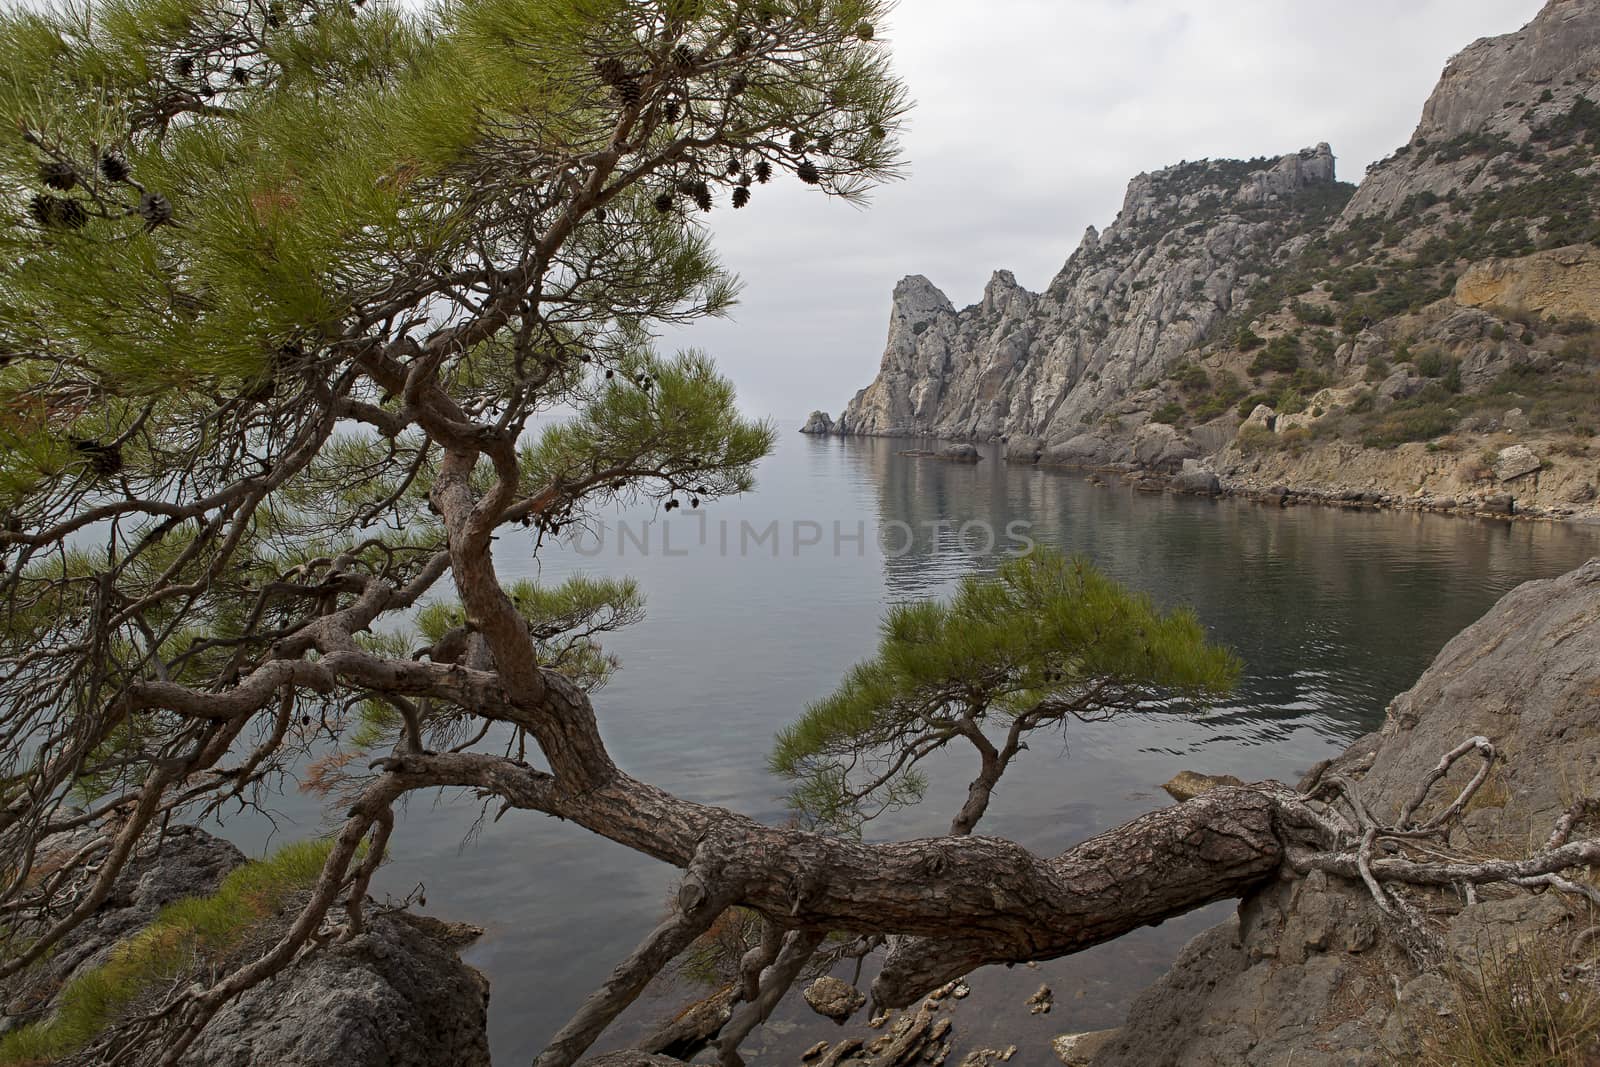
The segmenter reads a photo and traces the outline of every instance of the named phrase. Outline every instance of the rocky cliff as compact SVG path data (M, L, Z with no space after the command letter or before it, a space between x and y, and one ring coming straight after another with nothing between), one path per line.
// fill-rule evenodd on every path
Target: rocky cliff
M850 402L833 432L874 435L924 434L980 440L1005 435L1069 437L1192 347L1279 264L1298 253L1312 234L1334 219L1352 189L1335 182L1335 159L1326 144L1275 160L1188 162L1132 180L1117 220L1101 234L1092 229L1043 295L1024 290L1008 270L995 272L980 303L959 311L925 276L908 277L894 291L888 342L878 378Z
M1044 293L1028 293L1004 270L995 274L979 304L959 310L925 277L909 277L895 289L887 344L877 379L854 397L836 423L817 412L808 432L1008 440L1008 460L1190 473L1233 492L1283 485L1293 494L1484 511L1509 494L1517 509L1557 516L1596 511L1600 487L1591 455L1600 432L1600 328L1596 328L1596 248L1600 246L1600 7L1587 0L1551 0L1527 28L1469 46L1450 62L1409 143L1371 168L1359 188L1338 183L1327 145L1272 159L1187 163L1133 179L1117 220L1102 234L1092 229ZM1538 458L1533 469L1502 479L1500 454L1526 448Z
M1090 1059L1094 1067L1253 1067L1293 1063L1298 1067L1374 1067L1386 1063L1507 1062L1496 1058L1455 1059L1437 1046L1459 1030L1462 1011L1516 1010L1517 997L1592 997L1591 905L1575 895L1499 886L1466 895L1450 887L1416 901L1445 950L1422 964L1361 885L1315 874L1265 887L1241 901L1236 918L1198 937L1183 952L1170 973L1135 1002L1126 1026ZM1329 766L1313 770L1303 788L1341 774L1354 781L1366 807L1380 822L1392 818L1412 798L1426 769L1462 740L1482 734L1494 743L1499 759L1445 847L1454 857L1519 858L1540 847L1563 814L1594 788L1600 757L1600 559L1561 578L1523 584L1447 645L1413 688L1392 701L1382 730L1359 741ZM1518 981L1499 988L1482 984L1511 957L1545 969L1517 971ZM1514 1062L1588 1063L1594 1053L1573 1043L1560 1055L1541 1054ZM1477 768L1455 767L1440 790L1453 796Z

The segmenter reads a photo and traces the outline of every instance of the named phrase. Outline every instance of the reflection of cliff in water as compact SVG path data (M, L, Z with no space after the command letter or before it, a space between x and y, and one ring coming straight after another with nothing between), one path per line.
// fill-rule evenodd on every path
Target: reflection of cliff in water
M876 489L878 522L886 550L882 572L891 600L933 594L959 574L993 569L1012 546L1006 531L1021 529L1040 543L1087 555L1110 573L1168 605L1191 604L1217 639L1241 651L1247 672L1232 702L1207 714L1205 735L1192 743L1263 744L1305 727L1325 737L1350 738L1377 726L1388 701L1413 682L1440 648L1526 575L1558 575L1595 554L1600 541L1592 530L1552 524L1465 519L1405 512L1353 512L1310 506L1277 509L1243 501L1215 501L1133 491L1112 478L1101 488L1080 472L1006 466L994 455L975 465L902 456L914 441L854 438L828 441ZM970 527L965 553L957 542L962 525L976 522L995 532L996 544L986 553L976 525Z

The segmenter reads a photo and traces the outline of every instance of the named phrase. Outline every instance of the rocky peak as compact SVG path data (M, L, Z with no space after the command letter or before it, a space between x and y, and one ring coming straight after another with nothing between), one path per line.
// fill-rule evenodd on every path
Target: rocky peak
M1252 173L1240 185L1234 195L1241 204L1262 205L1276 200L1288 198L1306 188L1317 185L1332 185L1336 180L1336 160L1329 145L1325 142L1314 147L1281 157L1278 162L1268 169Z
M1026 292L1017 282L1013 273L1008 270L997 270L993 274L985 289L981 307L984 312L989 313L1003 309L1009 302L1013 295Z
M1592 83L1600 63L1600 7L1591 0L1551 0L1527 26L1511 34L1481 39L1453 56L1425 107L1412 142L1438 140L1481 131L1509 132L1516 125L1524 109L1537 103L1547 89L1552 96L1579 83Z

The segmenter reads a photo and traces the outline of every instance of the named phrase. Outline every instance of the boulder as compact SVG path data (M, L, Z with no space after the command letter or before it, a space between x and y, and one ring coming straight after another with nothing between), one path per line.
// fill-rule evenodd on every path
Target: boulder
M815 1012L841 1024L866 1003L866 997L850 984L831 976L821 976L806 988L803 995L806 1002Z
M487 1027L488 980L457 957L461 928L401 913L371 916L365 933L312 954L272 981L249 990L218 1014L184 1058L185 1067L392 1067L490 1067Z
M1163 785L1163 789L1177 801L1182 802L1189 800L1218 788L1229 786L1240 786L1244 784L1241 780L1231 775L1211 775L1185 770L1175 776Z
M1044 442L1037 437L1011 437L1006 443L1004 455L1005 461L1009 463L1028 464L1038 463L1044 450Z
M1100 466L1113 461L1117 456L1117 451L1108 440L1093 434L1080 434L1062 442L1049 445L1041 457L1040 462L1047 465L1074 467Z
M1098 1052L1109 1044L1120 1032L1116 1029L1103 1030L1059 1035L1052 1040L1052 1048L1058 1060L1067 1067L1091 1067Z
M1173 472L1181 468L1184 460L1198 456L1201 450L1174 426L1152 422L1140 427L1134 435L1133 450L1136 463L1149 470L1160 472Z
M1495 476L1500 482L1509 481L1539 471L1543 461L1530 449L1525 445L1517 444L1500 451L1493 466Z
M835 428L834 422L826 412L818 410L812 412L800 432L805 434L822 435L831 434Z
M488 1067L487 980L457 957L456 950L482 931L421 916L369 913L366 933L310 953L273 978L245 992L216 1015L182 1059L183 1067L432 1067L439 1064ZM0 1031L45 1012L64 982L107 959L174 901L214 893L225 876L246 861L235 846L191 825L171 827L155 847L134 854L103 906L41 962L2 986L8 1018L0 1018ZM252 935L249 952L271 943L283 932L268 922ZM63 839L61 848L75 848L75 840ZM287 922L294 912L290 908L277 920Z
M1447 890L1421 902L1453 957L1420 969L1359 883L1317 875L1265 884L1242 900L1235 917L1190 941L1166 976L1140 996L1128 1013L1131 1024L1110 1037L1091 1062L1097 1067L1147 1067L1154 1064L1293 1064L1297 1067L1370 1067L1414 1060L1418 1025L1439 1025L1440 1011L1455 1011L1454 990L1430 972L1475 972L1481 952L1543 936L1562 951L1589 922L1560 895L1480 891L1474 904ZM1391 702L1381 728L1307 776L1303 790L1336 773L1356 781L1367 808L1391 818L1412 797L1422 776L1463 739L1488 736L1499 753L1490 782L1468 808L1446 847L1487 855L1526 855L1530 840L1541 843L1572 802L1574 780L1593 781L1600 756L1600 559L1559 578L1524 583L1448 643L1412 688ZM1451 796L1472 770L1461 765L1432 797Z
M1220 480L1215 472L1204 469L1194 469L1181 472L1172 479L1171 486L1176 492L1205 496L1216 496L1221 494L1222 489Z
M935 457L944 460L956 462L975 463L980 462L981 454L973 444L951 444L936 450Z
M1406 370L1397 370L1386 378L1377 388L1377 395L1381 400L1394 401L1406 399L1420 391L1426 383L1426 380Z
M1275 430L1277 418L1274 409L1265 404L1257 404L1241 425L1241 431L1248 429L1253 429L1271 432Z

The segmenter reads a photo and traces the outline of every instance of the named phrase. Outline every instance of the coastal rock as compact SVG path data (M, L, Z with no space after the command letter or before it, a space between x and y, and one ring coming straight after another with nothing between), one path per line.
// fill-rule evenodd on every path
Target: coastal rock
M835 428L834 422L826 412L818 410L812 412L800 432L805 434L826 435L833 433Z
M1421 1025L1453 1006L1452 991L1423 972L1391 937L1371 898L1360 885L1315 875L1265 886L1241 901L1236 917L1198 936L1181 952L1171 971L1136 1000L1124 1027L1089 1061L1096 1067L1148 1067L1153 1064L1295 1064L1299 1067L1346 1067L1408 1060ZM1302 789L1333 773L1355 778L1368 809L1391 817L1411 798L1422 771L1465 738L1482 734L1494 743L1500 756L1481 802L1471 803L1449 847L1470 847L1480 855L1525 854L1530 834L1541 840L1571 803L1572 776L1600 774L1600 626L1600 559L1559 578L1522 584L1446 645L1415 685L1391 703L1381 730L1357 741L1332 763L1313 770ZM1588 923L1573 920L1559 894L1518 894L1505 899L1482 893L1472 905L1443 893L1436 899L1447 945L1470 974L1481 947L1548 935L1561 944Z
M311 955L274 980L246 992L216 1016L182 1062L188 1067L310 1067L334 1063L344 1067L490 1067L487 1028L488 980L454 955L460 936L443 924L402 914L372 916L365 933Z
M976 447L970 444L954 444L940 448L936 453L937 458L949 461L969 463L980 462L981 454Z
M1129 183L1119 217L1102 233L1092 229L1043 293L1028 292L1007 270L994 273L980 302L958 311L924 276L908 276L894 290L886 348L876 379L852 399L838 422L837 433L873 435L915 434L974 440L1022 436L1062 442L1074 439L1164 374L1168 366L1226 316L1258 279L1251 265L1292 254L1294 237L1327 209L1323 192L1335 193L1332 150L1323 145L1256 163L1200 160L1137 176Z
M1193 469L1181 472L1172 479L1171 486L1176 492L1202 496L1219 496L1223 490L1217 473L1207 469Z
M1494 463L1494 475L1500 481L1505 482L1539 471L1542 461L1528 446L1517 444L1500 451Z
M1201 452L1196 445L1172 426L1161 423L1149 423L1139 428L1135 433L1133 441L1134 460L1145 469L1163 473L1169 473L1180 469L1184 461L1198 456Z
M210 1023L181 1061L187 1067L306 1067L335 1063L348 1067L433 1067L438 1064L485 1067L489 1064L486 1028L487 981L454 954L480 930L403 913L370 915L366 933L313 953L226 1006ZM66 981L103 962L177 900L214 893L226 875L246 861L234 845L190 825L170 828L156 847L133 856L104 904L48 957L4 986L8 1015L38 1017ZM261 938L278 936L268 929Z
M1020 436L1009 439L1006 443L1004 457L1007 463L1028 464L1037 463L1043 454L1045 445L1041 439L1034 437Z
M1162 788L1178 802L1186 801L1218 788L1229 786L1240 786L1244 784L1241 780L1231 775L1210 775L1184 770L1165 783Z
M814 1011L841 1024L866 1003L866 997L850 984L832 976L821 976L804 990L804 1000Z
M1067 1067L1090 1067L1096 1054L1110 1043L1119 1032L1115 1029L1102 1030L1059 1035L1052 1040L1052 1049L1059 1061Z

